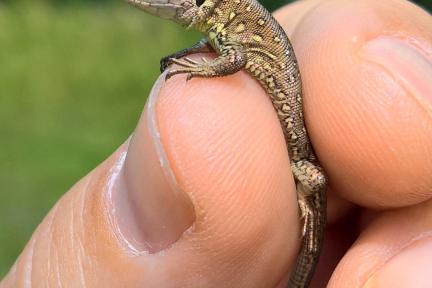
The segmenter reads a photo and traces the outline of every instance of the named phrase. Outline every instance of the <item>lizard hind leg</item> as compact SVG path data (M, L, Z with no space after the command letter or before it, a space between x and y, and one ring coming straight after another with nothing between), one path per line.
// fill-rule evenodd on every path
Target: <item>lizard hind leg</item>
M163 72L174 62L173 59L178 59L183 57L186 56L198 53L204 53L213 51L213 50L207 39L208 38L204 38L192 46L167 56L163 57L160 61L160 71Z
M170 69L166 75L166 80L173 76L177 74L187 73L187 81L194 77L202 77L206 78L223 76L232 74L237 72L243 68L246 64L246 55L240 51L233 49L229 50L225 50L223 54L212 60L200 62L187 58L181 59L171 59L171 62L177 64L180 68Z
M303 221L302 234L303 238L303 242L310 253L315 253L320 249L322 232L324 231L324 225L323 221L326 211L325 193L327 181L325 176L321 169L318 166L311 162L306 160L302 160L292 163L292 169L297 185L298 202L301 213L301 217Z
M308 287L300 283L309 283L314 273L316 263L320 253L323 233L325 226L326 200L325 191L326 193L327 180L321 169L312 162L305 160L301 160L296 162L292 163L292 169L297 185L298 202L301 213L301 217L303 221L302 234L302 245L300 254L294 267L291 274L288 287L292 288L297 287Z

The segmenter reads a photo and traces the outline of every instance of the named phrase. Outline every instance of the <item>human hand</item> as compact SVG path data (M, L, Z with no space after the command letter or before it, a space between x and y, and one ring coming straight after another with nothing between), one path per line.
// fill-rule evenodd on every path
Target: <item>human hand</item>
M194 79L186 83L184 76L177 76L164 83L158 80L132 138L108 159L73 187L55 206L35 232L22 254L0 287L19 287L31 282L33 286L101 287L273 287L284 281L295 259L299 243L299 224L295 189L285 145L279 124L267 95L257 83L243 71L232 76L215 79ZM432 193L432 152L430 145L432 138L432 64L432 21L429 15L405 1L336 1L302 1L284 8L275 14L291 37L300 65L305 93L305 114L309 132L318 156L330 179L329 204L329 227L325 242L325 247L313 286L323 288L331 275L329 287L359 287L365 284L380 287L430 287L429 263L432 252L432 214L430 197ZM377 208L383 211L371 213L368 208ZM389 212L384 210L414 205ZM367 208L355 208L356 203Z

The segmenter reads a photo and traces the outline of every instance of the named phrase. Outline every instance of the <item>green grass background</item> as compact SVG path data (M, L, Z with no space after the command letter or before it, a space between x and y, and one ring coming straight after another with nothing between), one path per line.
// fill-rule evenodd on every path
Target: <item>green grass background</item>
M35 3L0 7L0 277L7 271L37 225L57 200L67 189L109 155L125 140L132 131L139 117L151 85L158 75L158 63L161 56L192 44L199 35L185 32L174 24L152 17L148 17L126 5L86 7L82 6L54 7Z
M198 34L184 31L174 24L148 16L129 7L120 1L36 1L0 1L0 278L6 273L42 218L67 189L115 150L133 130L144 104L151 85L158 75L159 58L189 45L200 38ZM267 6L274 8L289 1L267 1ZM431 9L431 0L423 2Z

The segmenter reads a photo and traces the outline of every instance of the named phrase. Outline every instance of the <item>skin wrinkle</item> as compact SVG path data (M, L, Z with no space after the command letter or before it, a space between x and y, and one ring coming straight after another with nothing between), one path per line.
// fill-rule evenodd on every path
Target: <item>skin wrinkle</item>
M94 173L90 173L86 178L85 189L85 193L82 193L82 212L81 210L82 215L83 235L83 240L87 247L87 251L94 251L97 244L91 240L96 239L96 229L87 229L88 225L88 221L84 221L84 219L88 219L89 202L91 202L92 196L92 181ZM105 221L109 222L111 217L107 216ZM102 193L107 194L105 190L101 189ZM102 204L106 206L106 201Z
M85 217L85 207L86 201L85 203L87 193L91 193L91 191L89 191L90 177L87 177L87 178L83 186L84 186L81 192L79 193L80 205L79 204L80 209L78 210L81 217L78 217L79 223L79 227L81 231L85 231L85 225L84 221Z
M59 208L65 208L63 207L59 207L64 205L64 201L60 200L57 204L55 210L53 211L52 218L53 219L50 231L51 231L51 238L56 240L51 242L53 254L51 255L54 255L47 260L50 262L50 266L53 267L54 271L53 275L54 279L46 279L47 284L49 287L53 280L55 284L58 287L62 287L62 279L60 269L61 264L59 254L58 256L60 247L56 244L58 244L58 238L59 237L54 234L58 234L58 226L55 220L58 219L62 219L62 217L57 218L57 214L58 214L60 210ZM42 237L42 234L38 235ZM64 209L60 209L63 210L64 212Z
M32 287L32 276L33 260L33 256L35 244L37 240L38 239L33 239L30 244L29 248L24 258L21 262L22 263L21 268L23 276L22 277L20 283L24 288L31 287Z
M74 228L72 220L73 220L73 203L74 199L70 199L69 201L65 201L62 198L61 203L65 212L65 216L57 219L56 224L54 228L54 233L58 235L55 241L56 245L55 250L56 259L55 263L58 268L57 272L58 282L59 287L63 287L63 279L73 279L71 276L71 271L69 271L68 267L71 266L75 267L76 263L74 244L75 238ZM71 262L64 262L62 258L67 257L71 258ZM69 229L65 229L65 227L69 227ZM64 222L65 226L62 226ZM67 249L62 248L66 247Z
M405 165L403 159L398 158L397 147L399 144L391 142L390 143L386 142L386 153L389 157L393 159L393 166L398 166L402 167ZM382 161L381 154L371 154L376 157L374 161L372 161L376 163L376 169L384 171L389 167L385 164L389 161ZM388 103L384 103L378 102L377 107L383 107L378 109L383 112L385 108L393 104L391 101L395 102L395 105L397 105L397 99L389 99ZM391 138L395 132L390 129L380 129L381 137L387 138ZM376 113L381 115L379 116L385 119L384 121L381 118L381 122L387 122L388 124L391 120L391 116L386 118L387 114L385 113ZM385 183L382 183L382 186L378 189L385 189ZM376 125L379 125L379 119L376 119ZM403 90L403 88L398 85L398 90ZM398 177L394 180L395 184L399 179ZM379 135L372 137L372 138L376 138L380 136ZM403 121L402 117L399 119ZM378 98L379 101L382 98ZM385 97L384 100L388 100ZM399 183L401 184L405 185L407 184ZM415 177L415 175L412 176Z
M392 38L380 35L368 41L358 55L363 58L363 60L378 66L388 74L399 86L399 88L405 91L407 95L412 97L429 116L432 116L432 106L423 99L429 95L424 95L424 97L420 97L415 90L415 87L412 87L410 81L408 80L402 75L396 71L392 71L391 68L387 67L385 63L380 63L380 59L374 59L375 55L370 56L368 52L363 50L366 48L372 43L376 41L402 41L398 44L405 44L412 47L410 48L416 52L412 53L419 53L425 57L425 61L429 60L431 63L429 63L432 67L432 60L430 56L428 57L424 49L418 46L412 45L402 37L397 37L393 36ZM397 69L397 67L391 67Z
M53 235L52 230L53 232L53 224L58 211L59 202L53 208L49 216L48 221L48 225L44 227L39 228L38 230L44 230L45 233L41 233L37 235L34 239L34 245L32 245L32 257L30 262L32 266L34 263L33 250L37 245L39 248L39 243L43 243L46 239L45 237L51 239L52 244ZM37 278L34 274L38 272L46 265L45 269L47 274L44 280L49 286L49 280L51 265L51 257L46 257L47 261L44 263L35 263L38 265L35 265L36 269L31 271L31 280ZM49 256L51 256L51 245L47 245L48 247ZM48 235L41 238L41 235ZM30 288L34 285L30 284ZM33 283L32 280L29 282ZM56 266L58 265L53 265Z
M224 177L231 181L225 185L229 187L239 187L240 191L243 183L246 187L245 178L245 174L240 169L246 167L256 167L251 164L257 161L256 157L253 157L253 154L245 152L244 154L235 155L237 161L231 161L230 157L232 157L228 151L219 151L216 153L209 153L214 155L218 155L217 161L210 161L216 164L217 163L224 163L225 169L228 171L241 171L241 172L234 176L236 177L230 175L231 172L228 172L228 177ZM249 135L243 135L241 139L234 144L233 150L241 151L240 147L246 143ZM217 142L214 144L216 148L222 146L221 144L233 136L225 132L225 134L223 137L217 137ZM254 170L248 173L254 174ZM221 172L221 174L225 174L227 172ZM252 157L248 156L252 154Z
M59 264L58 250L56 249L55 248L54 257L54 263L56 263L55 268L55 274L56 278L55 279L57 283L56 282L57 287L63 287L62 283L62 279Z
M85 259L87 264L84 270L83 266L83 276L82 277L85 285L87 285L86 279L91 279L91 275L95 275L97 271L96 264L93 260L89 260L91 257L85 257L88 253L88 251L91 251L97 247L95 247L96 243L89 247L87 243L92 242L88 239L96 239L95 234L89 235L90 231L94 232L94 229L91 230L85 229L85 224L84 219L86 219L86 199L89 199L88 195L91 194L91 187L90 182L91 184L92 177L88 177L88 180L85 182L83 191L80 195L81 200L80 205L80 209L79 209L81 217L79 217L81 229L85 232L82 236L84 238L79 242L80 246L80 252L84 255L83 259ZM119 153L119 158L124 158L124 154ZM129 141L130 137L125 143L126 146ZM108 219L111 217L107 216L107 218ZM91 280L88 282L91 283ZM88 285L91 287L91 284Z
M79 214L78 221L78 225L79 231L86 231L85 228L84 222L85 216L85 201L87 193L90 193L89 188L90 179L88 179L83 186L85 186L84 187L78 196L79 209L76 209L78 214ZM86 237L85 233L83 233L82 237L83 239L79 238L78 240L79 250L81 253L84 259L85 259L86 251L83 241L85 241ZM82 283L86 284L85 280L84 269L83 264L81 263L80 264L80 271L82 271L82 276L83 280ZM81 262L81 255L80 256L80 262ZM85 287L87 286L82 286Z
M53 230L52 232L53 227L54 215L55 215L59 205L58 202L53 208L52 213L47 217L49 217L47 227L47 231L48 243L52 243L53 235ZM48 282L51 276L51 269L52 269L51 265L51 261L50 261L52 253L51 245L48 245L48 249L47 256L48 254L47 267L47 274L46 281Z
M79 272L78 270L80 282L80 287L87 287L85 278L85 274L84 270L83 263L82 259L84 258L85 260L85 250L83 246L81 241L79 239L77 240L78 244L77 246L79 247L78 249L77 258L78 266Z
M76 245L75 243L80 240L78 240L80 236L79 233L75 233L75 226L74 228L75 223L74 219L75 219L74 215L74 211L76 198L71 200L69 206L70 208L68 220L70 228L70 240L69 238L70 244L70 251L74 251L72 253L74 256L73 266L78 266L77 269L79 271L83 268L81 267L80 266L80 260L79 253L77 253ZM79 273L81 272L76 272Z
M214 187L227 187L226 189L222 189L227 193L223 193L220 191L214 191L214 193L221 193L226 200L224 201L231 201L230 199L239 197L236 191L241 190L242 182L244 186L245 182L238 181L240 175L230 176L230 172L228 172L228 177L226 171L238 171L239 169L235 167L239 161L231 161L232 159L227 160L230 157L226 157L227 161L222 160L218 157L218 165L213 166L213 168L209 167L210 172L208 173L215 175L216 183L213 182ZM234 214L231 209L235 209L235 207L227 206L230 207L224 211L228 215ZM223 171L218 172L217 170L220 166L220 163L226 163L222 165L224 167ZM219 173L221 176L217 176ZM221 177L222 175L225 177ZM241 226L240 224L237 226Z
M77 231L86 231L83 229L84 225L83 220L85 215L84 214L84 202L85 196L88 192L89 184L89 179L84 183L82 191L78 194L77 199L74 203L77 209L72 210L79 214L76 221L72 221L72 225L77 225L78 227ZM87 287L85 278L86 276L84 267L83 263L85 263L81 260L86 258L85 255L86 255L82 239L85 235L81 235L74 238L77 242L76 248L78 247L76 255L77 257L79 278L80 280L80 287ZM73 213L72 216L73 218Z

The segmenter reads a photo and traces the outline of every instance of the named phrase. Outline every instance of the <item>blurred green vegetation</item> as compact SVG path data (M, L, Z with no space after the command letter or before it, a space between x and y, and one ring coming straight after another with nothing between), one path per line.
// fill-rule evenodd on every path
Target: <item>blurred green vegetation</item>
M42 218L67 189L109 155L127 138L134 128L144 104L151 85L158 75L160 57L192 44L200 37L196 33L184 32L182 28L163 20L146 16L141 12L126 5L95 7L56 7L34 3L0 7L0 190L0 278L9 268Z
M147 16L119 1L107 0L4 0L0 1L0 190L0 277L6 273L37 225L56 201L67 189L115 150L133 130L144 104L151 85L158 75L158 58L187 46L199 39L199 35L185 31L170 22ZM272 9L290 1L268 1L263 1ZM431 0L424 0L423 5L431 10Z

